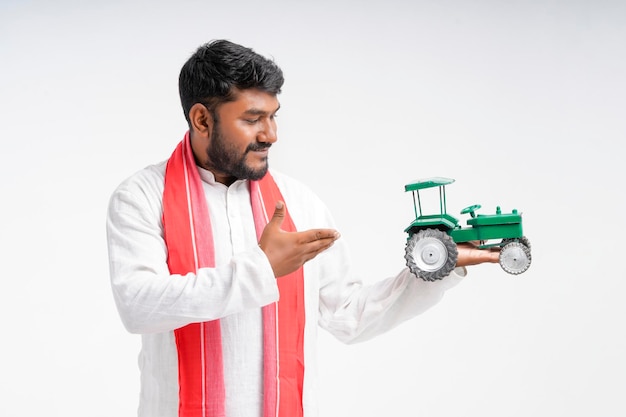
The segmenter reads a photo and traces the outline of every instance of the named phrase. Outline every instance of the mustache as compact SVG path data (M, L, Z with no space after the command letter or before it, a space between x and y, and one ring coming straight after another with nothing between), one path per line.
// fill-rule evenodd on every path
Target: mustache
M269 148L273 145L270 143L254 143L247 146L245 153L247 153L253 151L261 151Z

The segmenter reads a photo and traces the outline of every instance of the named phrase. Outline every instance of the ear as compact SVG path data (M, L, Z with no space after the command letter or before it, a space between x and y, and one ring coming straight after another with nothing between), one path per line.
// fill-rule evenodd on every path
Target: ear
M189 112L189 116L192 133L199 136L206 137L210 137L213 127L214 123L212 115L206 107L199 103L195 103L191 108Z

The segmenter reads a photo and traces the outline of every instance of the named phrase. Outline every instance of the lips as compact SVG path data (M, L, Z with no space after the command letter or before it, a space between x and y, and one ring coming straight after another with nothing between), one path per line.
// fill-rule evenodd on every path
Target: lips
M271 147L271 143L253 143L255 144L251 144L247 147L246 152L260 152L265 151Z

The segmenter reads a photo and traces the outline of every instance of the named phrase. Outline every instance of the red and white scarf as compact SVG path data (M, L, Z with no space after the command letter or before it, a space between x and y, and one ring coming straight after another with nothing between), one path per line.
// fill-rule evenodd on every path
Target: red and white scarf
M304 288L303 271L301 267L295 272L277 279L280 296L279 302L262 307L263 326L264 394L263 417L302 417L302 393L304 369L303 341L304 335ZM167 164L163 200L163 214L164 236L168 251L168 265L171 274L195 273L199 268L215 268L214 245L208 207L200 177L191 148L189 131L174 151ZM198 323L193 323L175 330L179 370L179 417L225 417L225 391L220 320ZM268 219L268 213L273 213L277 201L284 201L275 181L268 172L262 180L250 182L251 202L256 232L259 239ZM281 229L288 231L296 230L287 210Z

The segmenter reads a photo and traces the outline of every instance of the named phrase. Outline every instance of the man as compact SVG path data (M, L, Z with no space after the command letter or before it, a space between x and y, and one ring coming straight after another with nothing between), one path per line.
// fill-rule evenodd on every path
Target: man
M268 170L268 150L277 141L276 120L283 75L275 63L240 45L221 40L201 46L183 66L179 81L181 103L190 129L168 160L140 171L122 183L110 198L107 225L111 278L114 298L126 329L143 336L140 356L141 384L139 415L154 417L195 416L297 417L317 415L316 336L318 324L345 343L367 340L430 308L465 275L465 265L497 261L497 254L465 247L460 248L457 269L445 279L431 283L416 278L405 269L397 276L366 287L350 273L347 250L324 204L305 186L282 174Z

